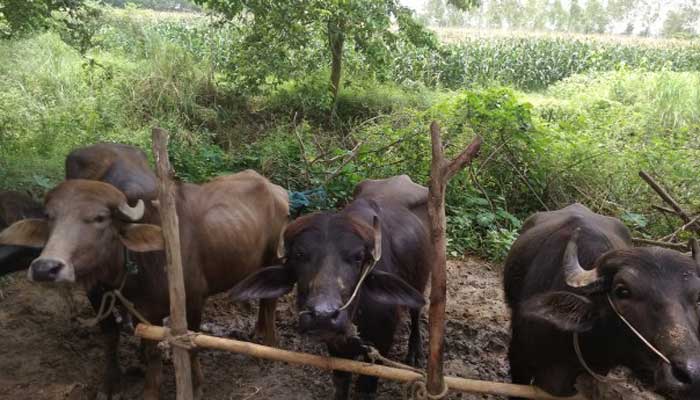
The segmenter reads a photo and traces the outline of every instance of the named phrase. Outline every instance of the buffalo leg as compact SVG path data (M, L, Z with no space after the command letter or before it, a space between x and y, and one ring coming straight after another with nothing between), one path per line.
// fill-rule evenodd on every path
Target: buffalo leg
M410 309L411 323L407 357L405 362L419 369L422 365L422 361L424 356L423 350L422 337L420 327L420 323L421 309Z
M521 349L524 347L524 344L518 342L518 336L514 330L511 340L508 355L512 383L524 385L528 385L532 382L533 376L531 372L532 368L528 364L527 357L523 354ZM510 400L517 400L521 398L511 397Z
M534 384L547 392L556 396L567 397L575 395L577 391L575 387L576 381L578 374L578 369L570 367L566 365L556 364L549 364L544 367L540 368L535 371L535 375Z
M118 359L119 335L119 326L113 315L109 314L104 320L100 321L99 325L104 338L105 358L106 362L105 367L104 379L100 391L97 396L97 400L108 400L120 398L121 386L121 372ZM102 288L97 287L88 292L88 297L94 310L97 312L100 306L104 292Z
M162 369L162 364L161 353L157 346L157 342L144 339L144 351L147 365L146 366L146 371L144 391L144 400L159 400L159 390L161 385Z
M204 384L204 377L198 355L199 351L197 348L193 348L190 352L193 388L193 396L194 400L198 400L203 398ZM196 304L190 304L187 310L188 328L192 331L199 331L201 323L203 306L204 306L203 301Z
M259 310L255 333L257 337L262 337L264 344L270 346L277 346L278 340L275 324L275 312L277 303L277 299L261 299L259 303Z
M365 343L372 344L383 356L387 356L393 341L398 321L399 310L395 307L382 307L375 305L371 308L366 306L363 310L363 317L359 326L360 335ZM360 400L368 400L375 399L378 385L378 378L371 376L366 376L362 375L358 378L357 385L357 390Z
M333 377L332 377L334 388L334 400L348 400L350 392L351 374L347 372L339 371L333 371ZM329 344L328 347L328 352L331 357L338 357L351 359L355 358L347 352Z

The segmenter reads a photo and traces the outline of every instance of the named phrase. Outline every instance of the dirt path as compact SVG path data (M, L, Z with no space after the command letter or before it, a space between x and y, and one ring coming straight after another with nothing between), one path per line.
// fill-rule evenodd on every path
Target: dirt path
M83 328L70 319L71 312L64 298L53 288L28 282L21 272L6 279L0 286L4 296L0 301L0 399L71 400L93 399L100 382L103 363L102 345L98 328ZM448 306L445 372L449 375L507 382L508 313L502 298L500 268L475 258L448 264ZM207 383L204 398L214 400L248 400L261 399L300 400L332 398L331 373L308 367L293 366L222 352L204 351L200 353ZM218 336L244 338L252 331L256 312L255 308L234 305L222 294L211 299L207 305L202 330ZM279 303L277 318L282 348L325 355L323 345L302 340L296 333L296 317L291 294ZM122 368L126 369L124 399L139 399L143 387L142 372L138 358L138 340L123 333L120 356ZM401 384L384 381L380 386L379 399L401 399ZM162 399L175 399L172 365L166 361ZM407 345L408 326L405 321L391 357L397 360L403 360ZM82 318L93 316L84 294L74 290L72 297ZM452 394L448 399L496 399L492 396ZM425 348L427 352L427 314L422 321Z

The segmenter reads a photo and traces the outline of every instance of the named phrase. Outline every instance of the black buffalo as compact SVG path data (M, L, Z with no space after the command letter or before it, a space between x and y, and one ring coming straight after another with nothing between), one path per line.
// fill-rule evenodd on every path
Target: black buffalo
M512 338L509 351L509 358L513 382L523 384L533 383L554 395L569 396L576 392L574 385L578 375L586 373L586 365L596 374L606 375L614 366L626 366L641 380L658 393L674 399L697 399L700 395L700 343L698 339L700 316L700 280L697 264L689 257L677 252L659 248L633 248L629 231L619 220L595 214L579 203L557 211L538 213L527 219L505 262L504 281L505 294L512 313ZM649 342L649 347L623 321L623 317ZM575 334L580 342L581 356L576 355L574 340ZM662 354L656 355L651 346Z
M0 231L15 222L27 218L39 218L43 217L43 209L42 205L27 194L14 191L0 191ZM22 246L8 246L0 245L0 276L25 269L27 268L33 259L37 257L40 252L37 248Z
M279 297L297 287L297 303L299 315L299 327L302 333L321 338L327 345L330 355L353 359L362 353L361 343L371 343L385 356L393 343L402 305L411 309L411 330L407 359L416 365L422 357L422 343L419 325L420 310L425 303L423 294L429 274L429 234L417 211L421 207L412 200L409 205L400 195L392 196L385 192L400 189L397 195L407 188L402 185L388 185L382 191L372 183L356 191L356 199L340 212L324 212L301 217L288 226L284 235L286 258L284 265L267 268L245 280L231 291L235 300ZM351 374L337 371L333 375L336 399L344 400L349 397ZM362 399L374 398L377 388L377 377L360 376L356 389ZM362 284L356 298L349 302L363 272L374 263L376 258L380 259ZM385 181L405 180L399 176ZM359 339L354 328L359 329ZM418 187L420 193L426 189Z

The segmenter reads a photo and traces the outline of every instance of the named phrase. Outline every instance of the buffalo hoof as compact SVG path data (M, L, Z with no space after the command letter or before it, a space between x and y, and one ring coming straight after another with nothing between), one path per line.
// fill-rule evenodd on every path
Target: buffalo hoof
M421 352L414 351L412 351L408 353L404 362L406 364L419 369L423 367L423 354L421 354Z
M377 398L377 394L375 393L358 393L358 399L361 400L376 400Z
M193 399L196 400L200 400L204 399L203 392L204 392L202 387L201 386L195 389L194 390L193 395Z
M120 400L123 398L122 397L121 393L113 393L109 394L102 391L101 391L99 392L98 392L95 399L98 400Z

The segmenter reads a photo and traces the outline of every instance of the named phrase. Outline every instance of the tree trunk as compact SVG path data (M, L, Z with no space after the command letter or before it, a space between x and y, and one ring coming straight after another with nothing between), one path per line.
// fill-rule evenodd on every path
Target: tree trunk
M335 19L328 22L328 31L329 47L331 54L331 68L330 87L333 98L333 102L331 112L331 120L333 120L336 114L338 95L340 89L342 72L342 64L344 41L345 37L343 32L342 25L339 20Z

